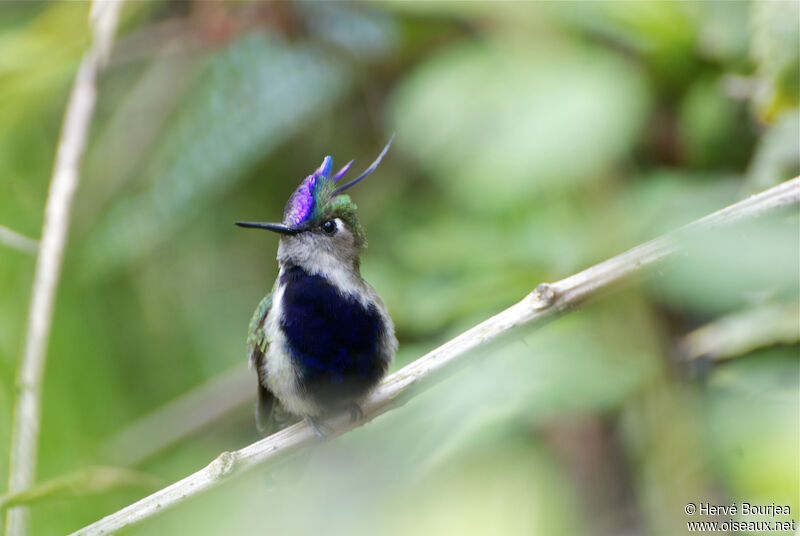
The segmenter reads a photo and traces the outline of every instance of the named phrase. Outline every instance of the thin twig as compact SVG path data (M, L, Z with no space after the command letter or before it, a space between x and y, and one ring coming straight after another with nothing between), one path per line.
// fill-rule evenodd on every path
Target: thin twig
M0 244L10 247L34 256L37 254L38 248L38 242L35 240L18 233L4 226L0 225Z
M0 495L0 510L14 506L36 504L48 501L56 501L75 496L106 493L123 487L139 487L148 490L154 490L164 484L156 478L145 473L117 467L95 466L90 466L36 484L24 491L13 494Z
M12 431L9 476L9 493L14 494L27 490L35 480L39 433L41 389L54 302L69 226L73 196L78 184L80 166L96 101L96 79L99 71L108 59L117 22L121 0L93 3L90 14L93 41L82 60L72 87L63 122L44 217L43 230L37 260L26 336L17 378L17 392ZM27 509L22 507L8 509L6 520L6 535L11 536L23 536L27 531Z
M349 431L402 404L468 363L475 349L503 339L512 329L523 325L540 326L560 315L577 308L587 300L645 273L656 264L672 256L680 249L676 240L679 236L753 217L800 203L800 176L694 222L673 233L660 237L553 284L541 284L520 302L465 332L386 378L363 405L364 419L358 423L351 422L348 415L340 415L329 420L331 438ZM301 422L234 452L223 452L207 466L183 479L76 532L72 536L106 535L149 518L237 475L258 466L277 463L314 444L317 440L315 434L305 422Z

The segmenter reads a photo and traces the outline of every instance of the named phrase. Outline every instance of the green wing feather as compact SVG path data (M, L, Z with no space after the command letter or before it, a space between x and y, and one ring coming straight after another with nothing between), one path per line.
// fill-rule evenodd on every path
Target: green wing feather
M255 311L250 323L247 341L247 346L250 362L257 372L258 380L258 402L256 406L256 423L259 430L262 434L267 435L276 429L274 414L276 409L276 401L271 392L267 389L263 361L268 348L269 342L264 329L264 324L272 305L272 292L262 299Z
M264 323L272 305L272 293L268 293L261 301L255 311L250 322L247 341L247 351L252 365L260 369L260 361L267 350L269 342L264 331Z

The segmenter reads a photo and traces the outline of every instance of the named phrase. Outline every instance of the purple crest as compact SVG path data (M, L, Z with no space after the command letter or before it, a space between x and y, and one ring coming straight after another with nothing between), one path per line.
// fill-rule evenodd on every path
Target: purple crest
M349 170L353 162L349 162L332 177L330 176L333 162L331 156L326 156L318 169L304 180L290 197L285 207L284 214L284 224L293 227L300 226L314 214L320 196L331 198L340 194L365 178L374 171L391 145L394 135L392 135L385 147L376 159L361 175L344 185L334 188L333 184L341 179Z
M327 156L323 159L322 163L315 173L317 175L321 175L328 179L332 166L332 156Z
M347 172L353 164L354 160L352 160L349 162L340 170L333 176L333 181L337 181L343 177Z
M308 218L313 211L315 202L314 197L314 191L319 177L316 173L307 177L290 197L286 205L284 213L284 223L291 226L298 226Z

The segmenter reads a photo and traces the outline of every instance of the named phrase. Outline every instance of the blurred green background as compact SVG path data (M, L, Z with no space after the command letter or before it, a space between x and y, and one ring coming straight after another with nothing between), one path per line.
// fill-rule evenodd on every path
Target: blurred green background
M371 242L362 259L363 274L383 296L395 321L401 345L395 369L520 299L540 282L557 280L800 172L800 6L797 2L521 3L191 2L126 3L111 62L102 78L53 321L44 389L39 482L65 476L72 485L33 504L33 533L52 536L75 530L205 465L218 454L258 439L251 416L256 382L246 370L244 340L250 313L275 280L277 237L236 229L234 220L278 220L289 193L327 154L363 169L395 131L397 140L376 174L352 192ZM272 471L256 471L134 528L124 534L454 534L674 535L686 533L686 502L788 504L796 521L800 507L800 290L800 223L795 210L687 242L687 256L662 268L648 283L617 292L534 333L526 333L402 408ZM38 238L64 106L81 55L89 40L87 3L0 3L0 225ZM0 450L8 451L16 369L24 337L35 258L0 243ZM127 467L135 472L88 470L90 466ZM0 455L0 478L7 480L8 461ZM179 398L199 386L199 396Z

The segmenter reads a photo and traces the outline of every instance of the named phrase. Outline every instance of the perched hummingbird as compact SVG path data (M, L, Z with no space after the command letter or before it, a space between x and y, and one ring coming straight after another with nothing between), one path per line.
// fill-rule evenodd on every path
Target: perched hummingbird
M353 420L361 414L360 403L384 376L397 348L397 342L392 321L381 298L361 276L359 254L366 245L366 234L356 215L356 206L344 192L371 174L376 168L391 145L393 136L375 161L359 176L343 185L337 182L348 172L353 160L332 176L332 157L326 156L317 170L305 178L286 203L282 223L236 222L238 226L271 230L281 235L277 255L279 274L271 292L259 303L250 323L247 342L250 364L257 371L259 393L256 417L259 430L266 435L280 420L287 420L288 414L307 419L319 437L325 436L324 416L337 410L350 409Z

